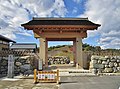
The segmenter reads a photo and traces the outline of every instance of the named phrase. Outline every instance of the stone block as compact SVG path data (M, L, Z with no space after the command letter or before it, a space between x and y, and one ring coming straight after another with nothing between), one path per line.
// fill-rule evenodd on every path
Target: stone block
M117 67L118 65L118 63L114 62L114 66Z
M104 57L100 56L99 59L100 60L105 61L108 60Z
M16 62L15 65L17 66L21 66L23 64L20 62Z
M51 65L51 62L49 60L48 65Z
M111 58L109 56L105 56L106 60L107 59Z
M28 58L25 63L26 63L30 64L30 60Z
M115 74L118 70L117 69L117 67L113 67L113 71Z
M109 60L112 62L116 62L118 60L114 59Z
M110 63L106 61L102 61L102 64L106 65Z
M97 60L92 60L90 61L94 64L97 64Z
M117 69L120 73L120 67L117 67Z
M27 70L22 73L24 76L30 76L28 75L33 74L33 71L32 70Z
M116 62L120 63L120 59L117 59Z
M110 59L107 59L107 62L110 62Z
M109 66L111 69L114 65L114 62L109 62Z
M112 73L113 71L113 69L111 68L105 68L104 72L108 73Z
M98 73L103 73L104 69L97 69L98 71Z
M2 57L0 57L0 62L2 59Z
M105 65L105 68L108 68L109 66L110 65Z
M95 64L94 63L93 68L98 69L103 69L105 66L102 64Z
M67 64L71 63L70 62L70 59L66 59L65 62Z
M91 60L98 60L99 58L99 56L93 55L91 58Z
M120 60L120 56L116 56L118 57L116 58Z
M8 61L6 60L2 60L1 65L2 66L7 66L8 65Z
M120 63L118 63L119 68L120 67Z
M93 74L97 74L98 73L97 69L91 69L91 70Z
M102 60L98 60L98 63L101 64L102 62Z
M1 69L2 72L8 71L5 69Z
M22 69L31 69L31 65L30 64L26 64L19 67Z

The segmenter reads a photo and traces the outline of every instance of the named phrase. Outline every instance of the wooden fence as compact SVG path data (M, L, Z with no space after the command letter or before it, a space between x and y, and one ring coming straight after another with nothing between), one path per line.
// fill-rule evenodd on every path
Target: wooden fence
M59 83L59 70L55 71L37 71L37 69L34 69L34 83L41 82L54 82Z

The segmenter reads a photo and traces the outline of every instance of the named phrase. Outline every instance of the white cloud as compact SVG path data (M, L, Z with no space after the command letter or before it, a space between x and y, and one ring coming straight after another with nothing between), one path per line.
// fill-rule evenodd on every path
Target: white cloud
M26 22L30 20L33 17L49 17L53 16L57 17L61 16L59 17L64 17L67 12L67 9L66 8L63 0L0 0L0 34L1 34L8 37L8 38L15 39L17 38L17 34L19 34L27 36L32 36L32 32L24 31L26 30L21 29L21 24Z
M90 20L94 22L102 24L101 25L101 26L97 31L89 32L87 33L91 35L87 35L89 36L87 37L92 36L100 35L101 38L98 40L100 41L98 41L103 48L120 48L120 40L119 42L120 38L120 0L88 0L86 3L86 10L84 14L80 16L82 17L85 16L83 17L88 17L89 19Z
M60 17L64 17L67 12L67 10L64 3L64 0L55 0L54 7L53 5L54 9L54 14L60 16Z
M77 13L78 9L77 11L77 7L74 7L73 11L72 12L73 14Z
M13 40L14 39L16 39L16 36L14 32L17 31L13 28L8 26L9 27L7 27L4 29L0 29L0 34L1 34Z
M4 21L4 20L0 18L0 28L4 28L8 26L9 24Z
M72 0L76 3L80 3L81 0Z
M69 41L69 45L73 45L73 41Z

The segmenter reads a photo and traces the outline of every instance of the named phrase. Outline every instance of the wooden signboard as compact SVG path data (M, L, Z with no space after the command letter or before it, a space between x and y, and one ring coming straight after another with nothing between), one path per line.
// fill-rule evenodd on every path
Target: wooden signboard
M55 71L37 71L35 68L34 73L34 83L39 82L55 82L59 83L59 70Z

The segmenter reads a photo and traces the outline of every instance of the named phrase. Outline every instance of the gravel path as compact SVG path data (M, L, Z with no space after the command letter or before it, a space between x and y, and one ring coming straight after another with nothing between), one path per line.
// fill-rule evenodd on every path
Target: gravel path
M65 77L61 77L60 80L60 84L58 85L55 83L40 83L34 84L33 82L33 78L28 78L24 79L16 78L12 79L4 78L0 78L0 89L120 89L120 76L102 76L84 77L86 76L82 77L75 76L73 77L71 76L67 77L63 76Z
M2 78L4 79L0 79L0 89L58 89L58 87L56 85L58 84L54 83L41 83L33 84L33 79L12 79Z

